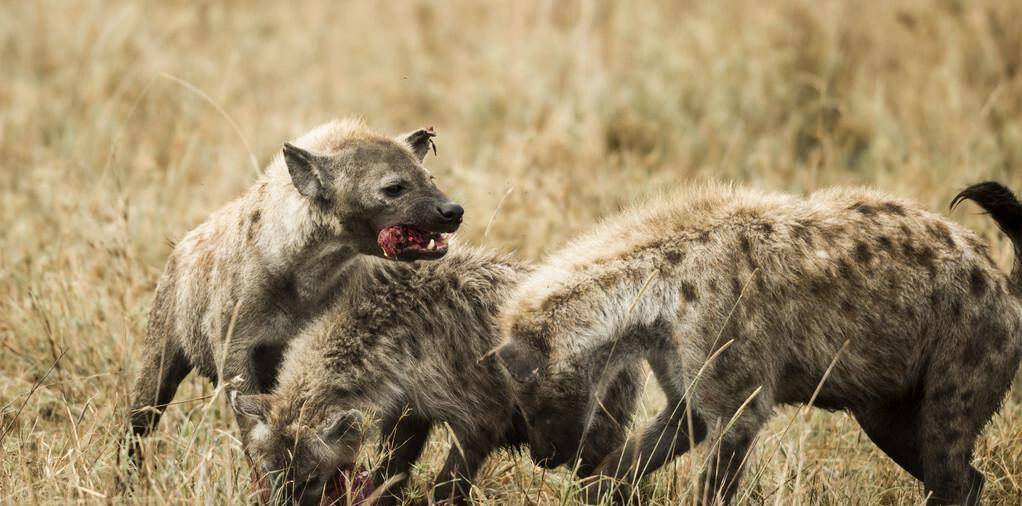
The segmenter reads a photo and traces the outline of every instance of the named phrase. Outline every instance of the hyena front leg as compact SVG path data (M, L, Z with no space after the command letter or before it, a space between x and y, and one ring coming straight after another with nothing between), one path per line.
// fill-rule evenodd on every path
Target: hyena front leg
M190 372L193 367L180 348L170 337L163 339L162 345L145 347L142 365L134 385L131 398L129 418L132 434L132 441L128 448L128 456L136 465L140 465L141 459L138 442L138 438L145 437L157 426L166 407L172 400L179 385Z
M642 432L638 437L630 439L622 448L606 457L596 472L597 481L584 490L584 501L590 504L598 504L600 499L613 491L616 501L624 502L629 494L629 484L637 482L640 478L660 468L674 458L687 452L707 436L707 428L704 418L684 399L684 379L679 360L668 358L673 355L667 350L660 349L646 357L659 384L668 396L667 405Z
M769 389L758 388L754 380L747 384L734 384L729 380L720 380L726 373L718 368L718 374L711 374L695 394L695 402L711 428L707 439L709 443L709 455L700 482L704 488L700 492L702 504L714 504L718 499L725 505L730 504L738 487L750 451L756 435L772 414L773 400Z
M388 478L402 474L402 478L393 484L377 502L381 505L400 504L411 467L421 454L428 437L432 423L406 409L395 413L390 413L384 416L380 426L381 448L383 458L374 480L376 488L381 486Z
M456 440L449 452L444 466L434 481L433 499L435 503L465 504L469 503L471 484L481 466L492 449L497 446L492 439L480 434L467 434L462 431L454 430L454 436Z
M707 427L703 418L694 410L688 409L681 399L669 403L641 433L638 437L631 439L620 449L609 455L597 470L596 474L597 478L596 482L585 489L583 500L588 504L597 504L608 494L613 493L615 502L627 502L629 494L630 485L638 482L640 478L660 468L674 458L687 452L696 444L700 443L707 436Z

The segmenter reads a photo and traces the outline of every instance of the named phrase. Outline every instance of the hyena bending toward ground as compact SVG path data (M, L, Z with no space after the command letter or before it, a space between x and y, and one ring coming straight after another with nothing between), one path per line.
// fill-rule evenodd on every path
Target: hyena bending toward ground
M502 333L508 341L494 352L520 384L518 397L533 425L531 447L551 450L551 457L571 446L558 439L557 420L572 424L547 400L571 389L588 396L601 390L600 376L645 358L670 402L647 428L601 465L602 485L631 482L689 450L690 444L707 439L714 445L705 468L703 500L732 500L743 463L757 433L777 404L810 402L825 409L851 411L869 437L899 465L923 482L932 502L977 504L984 478L970 465L975 439L1000 405L1019 363L1022 331L1021 275L1018 258L1011 278L999 271L988 255L987 247L971 232L912 203L864 189L830 189L799 198L710 185L700 191L679 194L613 219L557 254L522 283L502 314ZM957 199L972 199L988 210L1019 248L1022 243L1022 206L1000 185L989 183L968 188ZM590 500L606 491L589 487ZM539 416L551 423L536 425Z
M393 139L371 133L361 121L343 120L322 125L284 148L259 181L241 197L219 210L176 245L159 280L149 318L142 365L132 396L130 422L134 435L143 437L157 425L164 406L171 401L180 382L193 368L212 381L228 380L243 393L266 392L272 387L282 351L288 340L334 300L344 276L343 267L357 255L382 255L403 260L440 258L447 250L442 233L457 230L464 211L439 191L421 162L432 145L432 130L421 130Z
M279 384L272 393L234 397L234 406L241 416L251 417L256 425L246 442L259 472L278 476L276 497L315 505L334 472L351 465L362 438L358 430L361 413L369 409L380 414L379 432L388 450L374 480L378 487L389 476L406 475L419 456L432 426L448 424L456 441L434 483L433 497L438 501L465 502L471 481L486 457L499 448L513 448L525 443L528 423L516 409L511 380L502 369L477 363L479 356L500 342L495 312L529 267L503 257L461 246L436 263L401 264L365 258L351 267L343 295L332 309L293 343L282 365ZM630 422L640 381L637 368L623 368L609 388L608 399L585 435L574 426L572 432L586 439L577 457L577 472L582 475L592 472L604 456L624 442L624 426ZM384 501L398 501L404 481L402 477Z

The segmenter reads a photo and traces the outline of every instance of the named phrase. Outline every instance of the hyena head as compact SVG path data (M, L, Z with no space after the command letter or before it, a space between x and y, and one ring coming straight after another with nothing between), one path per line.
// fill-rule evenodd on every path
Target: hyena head
M334 407L321 416L314 416L293 403L274 398L273 394L232 395L232 406L239 416L248 418L255 424L245 444L261 483L270 485L270 502L276 504L318 505L323 497L337 495L337 487L344 486L338 481L339 474L353 469L356 456L363 440L362 435L363 418L360 411Z
M630 422L638 389L639 379L636 370L626 369L605 383L604 394L597 396L598 375L603 372L581 366L550 367L549 344L542 340L536 331L542 328L515 323L506 334L506 342L483 357L484 361L495 359L500 361L513 379L518 406L527 422L530 454L536 465L551 468L577 461L581 474L598 464L599 460L622 443L626 425Z
M283 156L295 188L327 219L337 223L352 236L355 248L361 253L401 260L434 259L442 257L447 251L446 238L441 234L455 232L461 224L464 209L437 188L430 173L421 164L432 145L433 129L428 128L401 135L393 139L372 135L354 135L344 141L330 154L315 153L288 143L284 145Z

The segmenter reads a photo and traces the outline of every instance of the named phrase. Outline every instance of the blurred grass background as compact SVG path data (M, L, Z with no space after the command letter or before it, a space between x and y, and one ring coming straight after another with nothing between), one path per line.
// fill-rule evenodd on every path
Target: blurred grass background
M120 502L109 486L121 470L114 454L152 290L172 242L247 187L285 141L334 116L361 115L376 129L395 133L433 124L438 132L439 156L427 162L442 187L468 209L461 237L537 259L598 219L647 194L712 177L796 194L835 184L869 184L943 211L953 194L966 184L992 178L1022 190L1022 1L771 1L572 1L246 2L6 1L0 12L0 411L0 501L7 503ZM749 504L916 504L923 500L921 486L874 448L847 415L787 409L764 432L741 493ZM133 502L237 503L249 496L248 472L231 418L216 400L175 404L148 448L149 466ZM981 440L976 465L986 474L989 504L1016 504L1022 494L1022 405L1017 387ZM573 482L566 472L543 472L518 456L492 460L479 482L477 500L492 504L571 504ZM698 451L657 474L646 484L650 504L687 500L701 460ZM1011 247L971 205L953 216L991 241L1001 266L1010 267ZM416 476L419 488L438 466L448 441L440 434ZM212 391L209 384L190 378L176 399L199 399ZM658 394L651 385L644 413L655 410Z

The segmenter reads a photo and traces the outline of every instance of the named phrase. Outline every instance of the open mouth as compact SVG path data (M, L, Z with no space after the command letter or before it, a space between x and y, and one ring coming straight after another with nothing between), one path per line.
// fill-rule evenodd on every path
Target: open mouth
M385 257L395 259L408 260L441 258L447 251L447 240L442 233L425 231L406 225L397 225L383 228L378 235L378 243Z
M361 467L357 468L351 463L340 468L325 488L320 503L323 506L335 504L369 504L368 499L375 489L369 472Z

